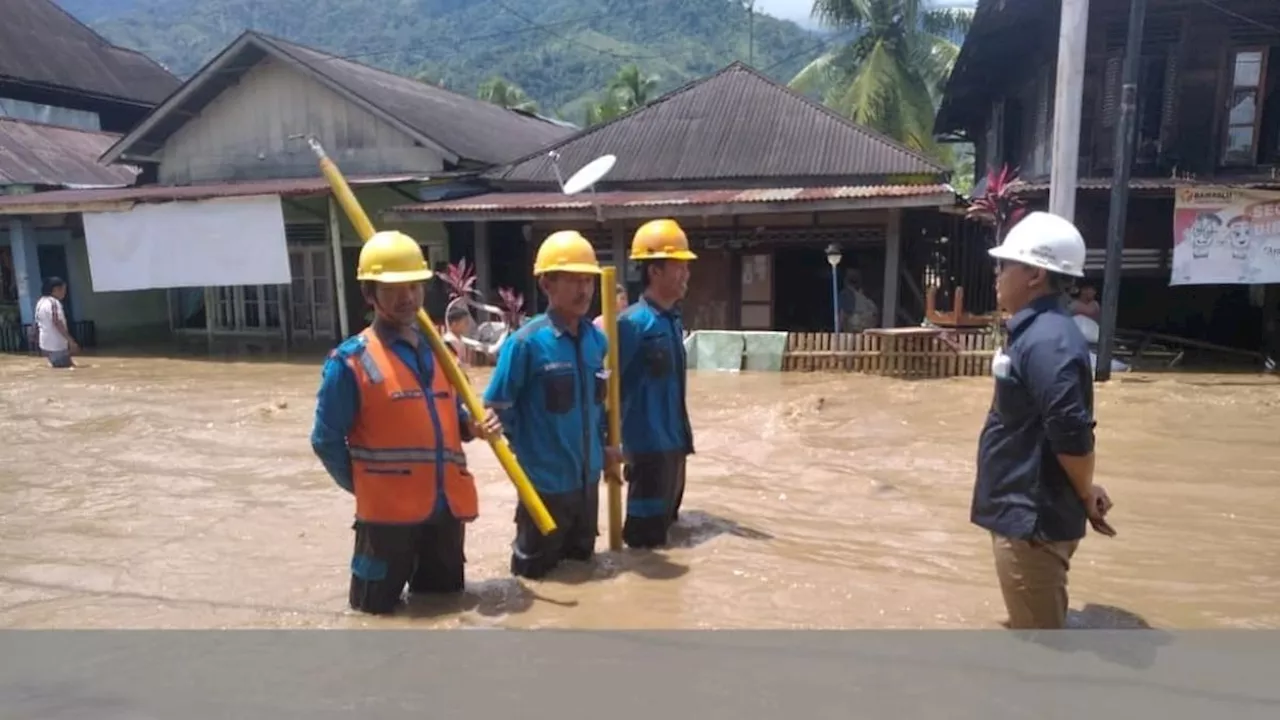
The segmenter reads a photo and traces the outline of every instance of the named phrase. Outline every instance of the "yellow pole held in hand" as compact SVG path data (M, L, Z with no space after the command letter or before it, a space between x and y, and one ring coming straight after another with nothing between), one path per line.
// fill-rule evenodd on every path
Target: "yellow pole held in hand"
M496 435L486 439L516 489L520 499L543 534L548 535L556 530L556 524L512 452L504 437ZM459 393L472 417L478 420L485 416L485 409L470 385L453 355L447 348L427 312L419 308L417 319L437 362L441 363L449 381ZM340 204L363 242L367 242L375 233L374 227L339 170L315 138L308 137L307 142L318 157L321 169Z
M618 446L620 442L620 385L616 295L616 268L604 266L601 282L602 319L608 343L606 366L608 372L607 387L607 441L609 446ZM620 551L623 544L622 531L623 519L621 466L609 462L605 472L608 492L609 546L612 551Z

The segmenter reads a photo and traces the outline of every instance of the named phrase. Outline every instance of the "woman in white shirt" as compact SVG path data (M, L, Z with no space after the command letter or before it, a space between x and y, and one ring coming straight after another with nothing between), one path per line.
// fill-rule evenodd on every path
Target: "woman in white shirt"
M62 303L67 291L65 282L59 277L46 278L44 295L37 302L34 313L35 324L38 330L38 346L53 368L69 368L74 367L71 357L72 352L79 352L80 348L69 332Z

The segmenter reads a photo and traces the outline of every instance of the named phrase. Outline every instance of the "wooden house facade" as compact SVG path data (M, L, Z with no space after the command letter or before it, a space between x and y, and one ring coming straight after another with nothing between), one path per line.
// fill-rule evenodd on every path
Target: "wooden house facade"
M1265 316L1280 299L1274 290L1244 285L1170 286L1175 195L1179 188L1213 185L1266 189L1280 188L1280 4L1269 0L1147 0L1136 100L1135 142L1124 241L1118 327L1156 330L1235 347L1257 349L1263 342ZM989 170L1007 166L1019 170L1018 193L1034 208L1048 208L1060 0L980 0L936 120L936 135L976 144L978 190ZM1121 78L1130 3L1092 0L1089 10L1075 218L1089 245L1086 282L1107 293L1101 285L1117 126L1120 120Z

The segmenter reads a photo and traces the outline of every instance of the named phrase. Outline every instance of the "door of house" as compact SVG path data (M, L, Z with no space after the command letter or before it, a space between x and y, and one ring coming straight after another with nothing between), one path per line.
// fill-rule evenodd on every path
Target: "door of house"
M745 254L741 255L741 288L740 325L743 330L773 330L773 256L771 252Z
M296 246L289 249L292 282L291 291L291 317L293 337L305 339L333 339L335 335L333 281L330 271L329 254L325 246Z

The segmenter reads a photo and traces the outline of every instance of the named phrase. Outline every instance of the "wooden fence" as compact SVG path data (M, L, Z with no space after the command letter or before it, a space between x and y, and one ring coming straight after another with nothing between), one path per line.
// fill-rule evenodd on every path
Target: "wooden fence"
M782 367L783 371L835 371L856 372L906 378L976 377L989 375L991 358L996 346L996 337L987 330L947 330L935 328L895 328L854 333L789 333Z

